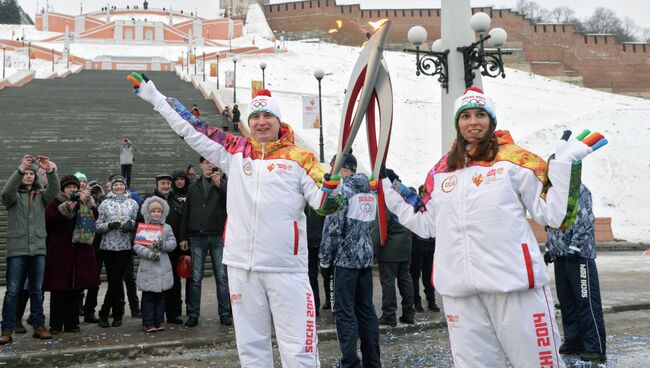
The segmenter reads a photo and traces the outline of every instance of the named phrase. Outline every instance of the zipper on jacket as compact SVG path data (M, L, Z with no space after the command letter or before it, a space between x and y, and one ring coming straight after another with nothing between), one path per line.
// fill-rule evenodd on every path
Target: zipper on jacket
M470 253L468 247L467 235L467 231L465 217L465 197L466 179L468 168L468 161L466 156L465 159L465 167L461 169L462 173L461 178L459 181L461 193L460 200L460 217L459 221L461 225L463 234L462 241L463 253L465 261L464 268L465 268L464 277L467 285L470 285L471 276L469 274L471 270L470 259L469 260ZM473 288L473 282L472 285Z
M254 260L254 247L255 243L256 233L258 218L258 212L259 208L258 207L260 192L260 178L262 171L258 166L257 171L256 180L256 194L254 198L254 205L253 228L252 226L253 233L251 238L251 242L249 255L250 263L250 268L252 271ZM262 159L264 156L264 144L262 144Z

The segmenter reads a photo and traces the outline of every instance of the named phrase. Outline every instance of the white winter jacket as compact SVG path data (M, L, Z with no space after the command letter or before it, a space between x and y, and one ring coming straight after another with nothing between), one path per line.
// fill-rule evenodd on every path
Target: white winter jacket
M462 297L485 293L503 293L539 287L547 284L549 279L537 241L527 220L526 210L538 224L560 227L567 213L572 164L551 160L548 169L544 160L520 147L516 146L507 132L499 131L497 135L500 147L496 157L492 162L469 162L467 167L451 172L447 168L447 155L428 174L426 186L429 194L424 200L424 206L416 209L405 200L408 192L391 187L391 182L384 178L383 187L388 208L397 215L402 224L423 238L436 237L433 277L436 290L443 296ZM549 180L553 185L549 188L547 184Z
M293 132L287 124L281 124L279 141L263 144L246 137L237 137L198 120L174 98L168 98L154 107L168 122L173 130L185 140L192 148L209 161L222 169L228 175L227 204L228 216L225 229L223 261L226 265L247 270L270 272L307 272L307 255L306 218L303 210L306 200L313 208L319 208L322 201L327 201L329 211L335 211L340 203L340 198L330 199L320 188L324 172L314 155L310 152L294 145Z

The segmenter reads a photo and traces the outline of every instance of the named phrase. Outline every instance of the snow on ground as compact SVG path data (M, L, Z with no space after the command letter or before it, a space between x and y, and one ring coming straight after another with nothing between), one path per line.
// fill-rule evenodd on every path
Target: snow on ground
M0 24L0 39L10 39L15 40L19 38L23 37L23 29L24 31L25 41L36 41L50 38L62 34L57 32L48 32L40 31L36 30L34 25L16 25Z
M578 132L585 128L602 132L609 140L609 145L593 154L584 162L583 179L593 192L596 217L613 217L614 236L633 241L650 241L649 215L650 197L646 182L650 182L649 158L646 147L650 137L650 127L647 123L650 106L649 100L601 92L579 87L507 68L507 79L484 79L485 89L495 100L500 129L510 130L516 142L543 157L550 155L565 128ZM318 86L312 71L318 67L323 68L326 74L322 81L323 105L323 120L326 161L334 154L337 146L343 99L352 68L361 48L321 43L287 42L288 53L251 56L240 58L237 64L238 102L243 105L250 101L250 80L262 78L258 62L266 61L266 85L280 101L283 119L291 124L314 152L318 152L318 130L302 128L301 95L318 95ZM389 67L394 94L394 125L387 166L394 168L405 182L416 187L423 182L426 174L441 155L439 132L440 128L440 88L433 78L415 76L414 56L396 52L387 52L385 56ZM369 161L363 127L353 148L363 170L368 171ZM221 71L232 70L232 64L224 60ZM225 79L221 73L221 87ZM208 78L212 83L217 78Z
M169 16L166 16L154 14L146 14L132 13L130 14L110 14L110 21L122 20L125 21L137 20L144 21L145 19L149 22L161 22L169 25ZM192 19L191 17L178 17L172 16L172 24L176 24L180 23L185 22ZM95 15L97 16L89 15L89 16L106 22L109 16L105 15Z

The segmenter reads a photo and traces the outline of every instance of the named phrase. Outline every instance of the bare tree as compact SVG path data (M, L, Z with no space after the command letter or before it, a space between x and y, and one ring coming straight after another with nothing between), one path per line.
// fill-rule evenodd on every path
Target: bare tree
M621 21L616 15L614 11L610 9L602 7L597 7L591 17L586 20L585 25L587 31L591 33L606 34L616 34L621 28Z
M557 7L551 10L549 14L550 20L555 23L575 23L577 20L575 16L575 11L566 5L561 7Z
M648 43L650 43L650 28L644 28L641 32L642 41Z
M636 25L633 19L627 16L623 19L622 23L619 36L619 40L623 42L638 41L638 36L640 32L640 27Z

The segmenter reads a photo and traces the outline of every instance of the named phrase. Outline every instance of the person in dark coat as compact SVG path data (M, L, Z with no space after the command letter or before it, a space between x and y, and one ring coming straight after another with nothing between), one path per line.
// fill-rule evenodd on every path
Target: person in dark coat
M320 243L321 241L325 217L318 214L314 209L307 205L305 208L305 212L307 219L308 260L308 274L314 297L316 314L317 316L321 315L319 311L321 303L318 283L319 263L319 256L318 258ZM329 280L327 280L327 284L324 285L325 289L326 306L330 306L330 295Z
M54 335L62 331L69 332L79 332L79 306L82 290L99 286L99 277L92 242L93 231L84 239L91 244L86 244L73 242L77 216L82 216L87 210L94 220L97 216L97 211L92 197L89 193L79 190L80 184L76 177L70 175L61 178L61 192L48 206L45 213L47 234L46 244L47 248L43 289L50 292L50 333Z
M97 287L89 288L87 292L83 309L84 313L84 323L98 323L99 321L95 313L95 309L97 305L97 300L99 288L99 284ZM102 234L96 233L93 242L92 246L95 252L95 256L97 265L98 276L101 275L102 269L104 266L103 252L99 248L102 238ZM88 187L90 188L90 193L94 200L97 208L99 206L105 197L105 193L101 185L98 181L94 180L88 183Z

